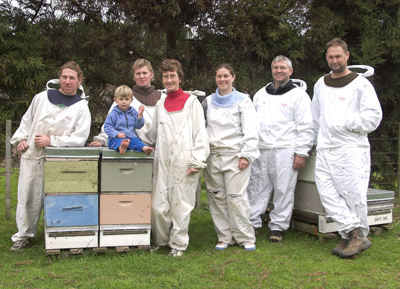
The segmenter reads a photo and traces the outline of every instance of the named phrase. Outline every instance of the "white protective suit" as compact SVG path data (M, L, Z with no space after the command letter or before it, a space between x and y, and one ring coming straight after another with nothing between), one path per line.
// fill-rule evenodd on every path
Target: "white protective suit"
M43 91L34 97L28 109L22 119L19 127L10 140L11 144L17 145L22 141L26 139L29 147L21 156L20 170L18 186L18 201L16 215L16 221L19 232L12 236L12 242L19 240L35 237L38 223L43 205L43 168L44 148L40 148L35 145L34 137L38 134L43 134L50 138L50 146L57 147L71 147L84 146L90 132L91 116L83 89L80 85L78 91L81 95L82 100L68 107L61 107L53 104L49 101L47 91ZM58 84L60 80L51 80L52 83Z
M191 95L187 100L182 110L169 112L164 108L165 98L157 102L151 130L147 133L143 141L155 147L155 154L153 176L152 205L152 216L151 221L153 238L156 245L161 246L168 245L172 248L185 251L189 243L188 230L191 212L194 208L196 191L200 175L196 174L187 176L188 168L202 169L206 166L205 162L209 154L209 145L202 108L196 96Z
M239 158L244 158L248 160L250 164L259 156L258 143L258 121L256 112L250 98L247 95L237 103L229 107L219 107L212 105L211 95L206 98L207 105L206 110L207 128L210 144L211 153L207 160L207 167L204 171L210 209L214 225L218 238L218 242L222 242L233 246L236 242L239 246L255 243L254 231L251 223L249 219L251 210L247 196L246 191L250 175L250 167L242 170L238 168L239 162Z
M314 96L312 102L312 111L314 122L314 127L318 134L317 153L315 174L317 188L319 192L321 201L329 216L333 218L338 224L338 231L344 239L349 232L359 227L366 237L369 232L367 216L367 194L370 172L370 147L367 135L378 127L382 118L382 110L374 88L370 82L363 77L359 76L343 87L331 87L326 85L322 76L314 86Z
M136 133L141 140L146 137L145 136L146 132L147 132L151 129L152 121L155 109L155 106L149 106L145 105L140 102L133 96L133 100L129 106L133 107L137 112L141 104L142 105L146 108L145 109L143 113L144 123L145 121L144 126L140 129L135 129ZM108 137L106 133L104 131L104 123L101 129L101 131L99 135L93 137L93 141L97 141L101 142L103 146L106 146ZM112 111L115 106L117 105L115 101L113 103L109 110L108 114ZM161 98L165 98L166 96L165 94L161 93Z
M250 182L247 190L251 209L251 215L250 219L254 228L262 228L262 220L260 215L265 213L272 193L274 208L270 213L270 221L268 225L271 231L286 231L289 227L294 204L294 194L298 172L293 169L295 155L308 158L308 152L312 147L314 136L312 128L311 99L305 91L290 82L286 92L282 94L269 94L266 89L271 83L259 90L252 99L260 121L259 141L260 157L252 164Z

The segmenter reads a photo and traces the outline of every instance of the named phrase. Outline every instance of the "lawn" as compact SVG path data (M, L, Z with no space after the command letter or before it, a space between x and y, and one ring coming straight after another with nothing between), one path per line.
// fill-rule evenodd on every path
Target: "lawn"
M4 189L0 197L0 216L1 220L0 235L0 288L162 288L400 288L400 205L397 197L392 229L380 235L370 235L373 246L353 259L341 259L332 255L331 251L339 241L339 238L322 241L306 233L293 230L286 231L282 244L273 244L268 241L269 231L265 226L257 240L257 251L247 252L240 247L233 246L221 252L213 250L217 242L205 194L203 190L201 208L193 211L190 226L190 244L185 254L180 258L171 259L167 257L169 250L165 249L156 252L140 251L135 248L126 253L117 253L113 248L104 253L96 253L86 249L82 255L70 255L67 250L56 256L47 256L44 248L43 221L40 222L38 234L29 250L18 252L10 252L11 235L16 232L15 217L17 178L16 172L12 176L12 220L5 220ZM0 187L4 188L4 175L0 175Z

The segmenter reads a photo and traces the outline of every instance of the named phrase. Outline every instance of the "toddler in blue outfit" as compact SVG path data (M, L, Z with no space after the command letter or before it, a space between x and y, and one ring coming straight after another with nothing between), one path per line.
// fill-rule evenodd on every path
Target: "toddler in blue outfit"
M133 99L133 92L127 85L118 86L114 93L114 100L117 104L107 116L104 126L104 130L108 137L108 147L118 152L122 155L128 150L141 151L145 152L149 156L154 149L145 145L138 137L134 129L139 129L143 127L144 123L143 113L145 108L142 104L137 111L132 107L130 105Z

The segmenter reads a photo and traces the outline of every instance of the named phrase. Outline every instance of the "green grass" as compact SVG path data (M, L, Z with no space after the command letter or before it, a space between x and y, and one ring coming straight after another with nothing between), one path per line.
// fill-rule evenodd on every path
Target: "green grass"
M173 259L167 257L169 250L165 249L155 252L141 251L134 249L127 253L117 253L113 248L104 253L94 253L90 250L85 250L83 255L71 255L64 251L58 256L47 256L44 248L43 225L42 220L39 226L38 237L33 240L33 246L23 252L10 252L11 235L16 232L15 217L17 178L17 172L12 175L12 220L5 220L4 193L0 196L0 216L1 220L0 235L0 288L178 288L400 288L400 206L397 198L394 213L395 221L391 230L381 235L370 235L373 246L353 259L341 259L332 255L331 251L340 239L333 239L322 242L315 237L303 232L290 230L284 234L283 242L279 244L268 243L269 230L264 227L257 239L257 251L247 252L240 247L233 246L221 252L213 250L217 240L212 223L205 194L203 191L201 208L193 211L190 227L190 244L186 253L181 258ZM4 176L0 176L0 188L4 188Z

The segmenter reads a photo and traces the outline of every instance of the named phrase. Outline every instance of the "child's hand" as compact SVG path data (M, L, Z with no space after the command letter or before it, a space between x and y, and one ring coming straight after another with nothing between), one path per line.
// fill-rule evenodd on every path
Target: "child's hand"
M138 118L141 118L143 114L144 110L144 106L142 105L141 105L138 110Z
M126 138L125 134L123 133L118 133L116 137L117 138Z

